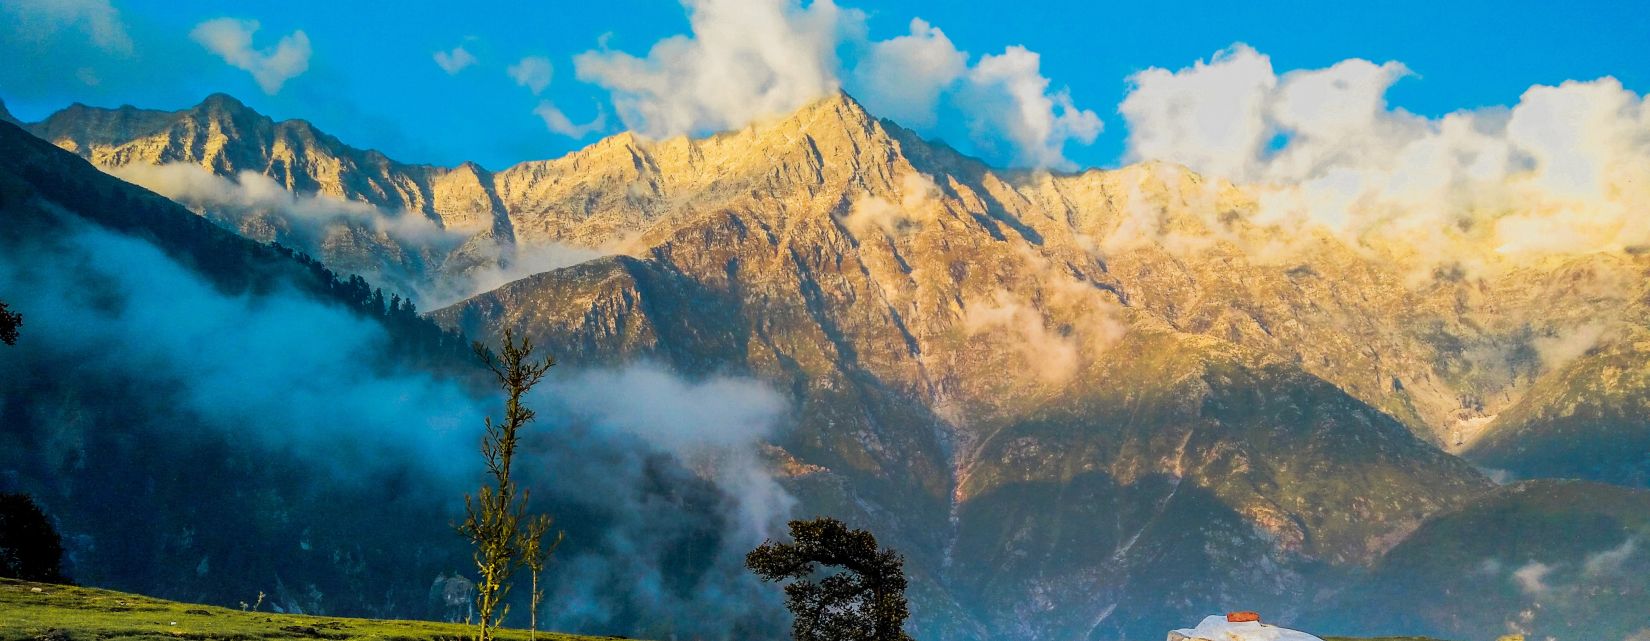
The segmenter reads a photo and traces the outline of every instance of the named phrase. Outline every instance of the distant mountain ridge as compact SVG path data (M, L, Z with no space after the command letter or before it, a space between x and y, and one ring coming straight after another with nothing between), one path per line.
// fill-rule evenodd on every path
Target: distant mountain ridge
M544 344L565 363L596 365L654 359L695 375L731 372L759 377L792 394L797 423L768 454L805 512L832 513L873 525L910 556L921 638L1109 639L1152 635L1206 611L1255 606L1287 618L1312 612L1435 515L1472 505L1492 487L1485 477L1439 448L1485 456L1497 469L1532 475L1555 468L1498 458L1502 434L1548 431L1561 395L1542 391L1633 335L1650 257L1621 252L1553 260L1485 278L1440 272L1421 282L1376 248L1352 247L1329 235L1295 240L1302 249L1271 256L1252 251L1269 240L1251 193L1175 166L1154 163L1072 174L996 170L870 114L843 93L784 116L704 139L647 140L621 133L558 159L523 163L497 172L404 165L348 147L300 121L274 122L221 95L179 113L71 108L29 128L38 135L107 167L188 163L225 177L251 170L299 193L316 192L424 216L442 227L513 248L570 246L609 256L539 273L433 313L433 319L481 337L513 329ZM397 241L379 244L363 260L384 262L423 249ZM433 255L407 264L435 270L450 259ZM461 254L468 265L498 259L483 251ZM1622 387L1623 412L1645 397Z

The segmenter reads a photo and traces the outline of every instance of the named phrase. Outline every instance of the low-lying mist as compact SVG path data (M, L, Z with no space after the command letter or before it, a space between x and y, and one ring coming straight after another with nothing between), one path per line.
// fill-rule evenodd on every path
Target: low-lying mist
M440 577L469 574L469 552L450 524L461 516L463 496L481 483L478 444L483 416L501 413L500 397L472 381L441 377L396 364L379 324L291 290L258 295L227 295L144 241L77 224L66 235L0 242L0 295L26 318L22 341L0 353L0 490L35 493L60 523L75 578L84 583L234 607L267 591L267 603L284 610L380 616L462 617L465 610L442 599ZM778 595L742 569L742 556L787 517L793 501L760 464L756 445L782 428L791 410L782 396L754 381L730 378L687 380L657 365L639 365L621 369L572 371L559 367L530 399L540 414L519 461L537 509L551 513L568 536L547 572L550 596L540 619L546 627L591 633L719 638L775 633L784 627ZM517 605L510 624L526 624L525 604Z
M523 246L485 234L448 229L419 212L386 210L371 204L322 194L296 194L266 175L246 170L228 178L187 162L157 165L136 164L104 168L112 175L164 195L247 237L266 242L278 242L317 257L333 270L362 276L374 284L407 297L426 310L436 309L531 275L571 265L610 253L596 249L554 244Z

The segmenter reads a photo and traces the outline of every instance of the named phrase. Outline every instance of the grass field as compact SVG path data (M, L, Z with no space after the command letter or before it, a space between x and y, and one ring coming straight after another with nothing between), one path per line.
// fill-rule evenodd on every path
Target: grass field
M254 612L173 602L113 591L0 579L0 641L106 641L199 639L252 641L265 639L384 640L412 641L468 639L473 635L474 626L414 621L361 619ZM536 639L547 641L598 641L610 637L591 637L539 632ZM511 641L527 641L529 633L523 630L504 630L499 637Z
M0 641L154 641L183 639L251 641L271 639L291 639L415 641L455 641L472 638L474 626L419 621L362 619L255 612L174 602L107 590L0 579ZM547 641L603 641L623 637L593 637L541 632L535 638ZM1325 641L1434 641L1418 637L1393 637L1374 639L1327 637ZM509 641L527 641L528 631L504 629L499 638Z

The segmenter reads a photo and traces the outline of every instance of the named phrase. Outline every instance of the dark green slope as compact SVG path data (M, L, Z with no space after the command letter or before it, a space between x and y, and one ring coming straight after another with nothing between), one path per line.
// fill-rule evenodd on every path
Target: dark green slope
M1435 517L1384 557L1370 574L1306 621L1313 630L1367 634L1421 634L1460 639L1492 639L1502 634L1521 633L1527 637L1580 641L1638 638L1650 630L1650 492L1582 481L1529 481L1503 487L1459 509Z
M1489 428L1490 432L1467 453L1468 458L1487 468L1506 471L1515 478L1577 478L1650 489L1650 328L1629 325L1616 337L1537 382L1519 402L1501 414Z

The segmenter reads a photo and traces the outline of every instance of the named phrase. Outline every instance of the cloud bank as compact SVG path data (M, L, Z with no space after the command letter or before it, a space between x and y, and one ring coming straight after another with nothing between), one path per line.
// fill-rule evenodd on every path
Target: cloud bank
M1290 227L1316 225L1356 244L1386 246L1424 264L1458 263L1472 271L1475 261L1603 251L1638 250L1650 245L1650 183L1641 179L1650 171L1650 106L1613 78L1530 87L1513 107L1464 110L1436 118L1418 116L1386 103L1387 90L1412 72L1401 63L1349 59L1326 68L1276 72L1265 55L1241 43L1184 69L1148 69L1130 78L1132 89L1119 108L1129 128L1127 160L1165 160L1211 175L1254 186L1261 205L1257 223ZM1480 248L1483 257L1462 254L1462 248Z
M239 233L263 242L277 242L318 258L335 271L360 275L376 285L415 301L421 309L432 310L534 274L580 263L611 252L552 244L530 247L493 243L471 243L469 234L447 230L419 212L387 211L369 204L320 194L296 195L268 177L254 171L243 171L230 180L188 162L159 165L135 164L105 169L112 175L170 198ZM464 265L461 269L448 269L448 263Z
M280 38L272 49L258 49L253 46L253 36L261 28L257 20L242 20L225 17L202 22L190 32L191 38L232 66L250 73L264 92L273 95L289 80L307 71L311 52L308 36L300 29Z
M483 416L501 411L495 392L395 364L383 326L291 289L227 294L143 241L71 222L61 235L1 243L0 290L30 321L24 342L0 354L0 370L32 372L29 377L0 377L0 410L11 437L37 443L24 457L0 455L0 487L30 479L47 498L85 477L87 485L56 502L74 553L103 576L142 583L160 594L266 590L282 610L312 612L354 608L381 616L422 616L423 594L438 573L466 570L463 543L447 526L463 492L474 490L481 474L475 446ZM531 401L540 412L517 461L537 508L554 514L569 536L547 577L553 598L540 622L562 629L663 638L737 638L743 633L780 634L778 597L741 567L742 555L788 515L792 500L759 463L755 449L789 420L787 401L763 384L740 378L684 379L659 366L642 365L610 370L562 371L535 390ZM245 545L245 533L256 529L261 545L293 547L279 555ZM127 514L164 525L127 532ZM156 551L123 559L129 549L152 537ZM216 490L191 486L194 470L216 481ZM368 581L384 590L356 595L351 581ZM124 474L148 479L134 484L98 482ZM51 470L17 476L17 464ZM139 455L129 448L152 446L159 456ZM270 474L234 467L250 460Z
M865 13L824 0L803 5L794 0L685 0L692 32L656 42L644 57L611 50L589 51L574 57L578 78L606 89L624 125L647 136L660 137L734 129L758 119L783 115L843 87L862 98L871 110L921 130L931 130L942 106L965 113L976 150L993 160L1020 166L1070 168L1062 150L1069 143L1091 143L1102 129L1096 113L1077 107L1064 90L1050 91L1051 81L1040 73L1040 56L1024 47L1010 46L1000 54L983 56L970 67L968 54L958 49L941 30L918 18L910 23L910 34L881 41L868 40ZM839 52L859 53L858 62L848 67Z

